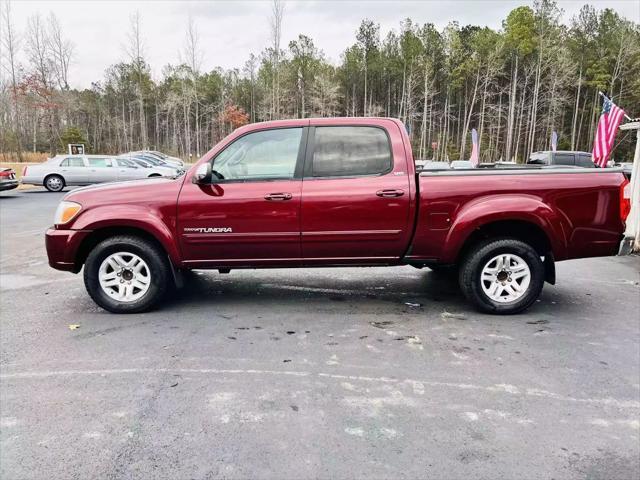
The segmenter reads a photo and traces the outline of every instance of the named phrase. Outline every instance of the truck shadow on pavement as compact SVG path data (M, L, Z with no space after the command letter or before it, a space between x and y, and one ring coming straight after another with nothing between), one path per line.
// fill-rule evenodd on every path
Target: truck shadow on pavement
M393 276L364 274L356 269L340 269L337 276L328 276L325 269L316 275L316 271L297 270L292 278L277 271L262 272L259 276L251 276L250 270L233 272L227 276L208 271L191 272L186 279L185 286L166 299L162 309L169 309L189 307L198 308L229 308L250 303L257 308L278 308L289 311L315 309L333 312L378 314L418 313L422 312L437 313L447 312L455 316L457 312L461 315L487 316L476 311L460 292L455 275L427 270L420 272L408 270L406 275L398 274ZM570 291L566 295L561 287L546 285L538 302L527 311L515 316L521 318L552 312L559 315L579 315L584 312L579 302L569 302L564 299L570 296ZM492 318L515 318L510 316ZM339 275L348 270L352 270L344 275Z

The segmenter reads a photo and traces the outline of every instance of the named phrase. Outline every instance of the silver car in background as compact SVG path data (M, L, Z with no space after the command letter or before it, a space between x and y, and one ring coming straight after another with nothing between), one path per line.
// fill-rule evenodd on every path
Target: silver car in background
M86 185L97 183L122 181L153 177L168 177L176 175L176 169L158 168L147 168L139 167L125 159L102 155L58 155L39 165L31 165L25 168L22 179L22 184L42 185L50 191L55 192L61 191L65 186Z
M164 176L175 176L184 170L182 169L161 164L152 163L140 157L129 154L124 154L115 158L120 163L124 163L135 168L151 169L152 173L158 173Z
M150 165L150 166L158 168L164 168L172 170L176 172L183 172L185 171L184 167L181 167L177 165L167 163L159 159L154 156L146 154L134 152L120 154L117 158L125 158L134 162L138 163L142 161L146 164L145 167Z
M142 151L130 152L124 155L133 155L143 159L151 162L157 165L160 164L184 170L184 162L178 158L169 156L160 152L154 151L144 150Z

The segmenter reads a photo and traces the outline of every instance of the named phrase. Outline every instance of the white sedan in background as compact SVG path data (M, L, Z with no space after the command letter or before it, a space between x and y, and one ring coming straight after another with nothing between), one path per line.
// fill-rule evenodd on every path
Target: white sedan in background
M42 185L50 191L55 192L61 191L65 186L86 185L97 183L121 181L153 177L166 177L175 176L176 172L172 169L151 167L147 168L140 167L128 160L109 156L95 155L58 155L39 165L28 166L23 169L22 184Z
M153 169L148 171L149 175L145 175L141 173L141 177L150 176L157 176L158 173L162 176L171 177L178 175L184 169L180 169L173 167L161 165L155 165L136 157L132 157L127 155L121 155L115 158L119 166L123 166L123 165L134 168L149 169Z

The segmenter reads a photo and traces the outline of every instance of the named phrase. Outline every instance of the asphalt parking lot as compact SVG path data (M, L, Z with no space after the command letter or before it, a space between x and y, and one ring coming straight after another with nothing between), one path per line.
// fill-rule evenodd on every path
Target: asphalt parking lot
M81 276L55 271L47 266L43 234L62 195L35 189L0 194L0 477L4 479L168 478L175 479L244 478L607 478L630 479L640 476L640 256L593 259L558 264L558 285L546 285L540 301L525 314L505 318L476 313L463 301L454 282L433 272L409 267L387 268L232 271L229 275L200 271L182 293L154 312L130 316L111 315L96 307L85 292Z

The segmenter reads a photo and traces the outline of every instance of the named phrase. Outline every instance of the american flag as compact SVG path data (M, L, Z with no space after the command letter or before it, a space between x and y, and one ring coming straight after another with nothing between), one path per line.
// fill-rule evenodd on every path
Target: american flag
M476 129L474 128L471 133L472 135L472 150L471 154L470 159L471 164L475 167L478 165L479 161L478 139L478 135Z
M596 135L594 141L592 157L595 164L602 168L606 167L608 158L611 152L617 132L619 126L625 114L625 112L608 98L604 96L603 110L598 123Z

